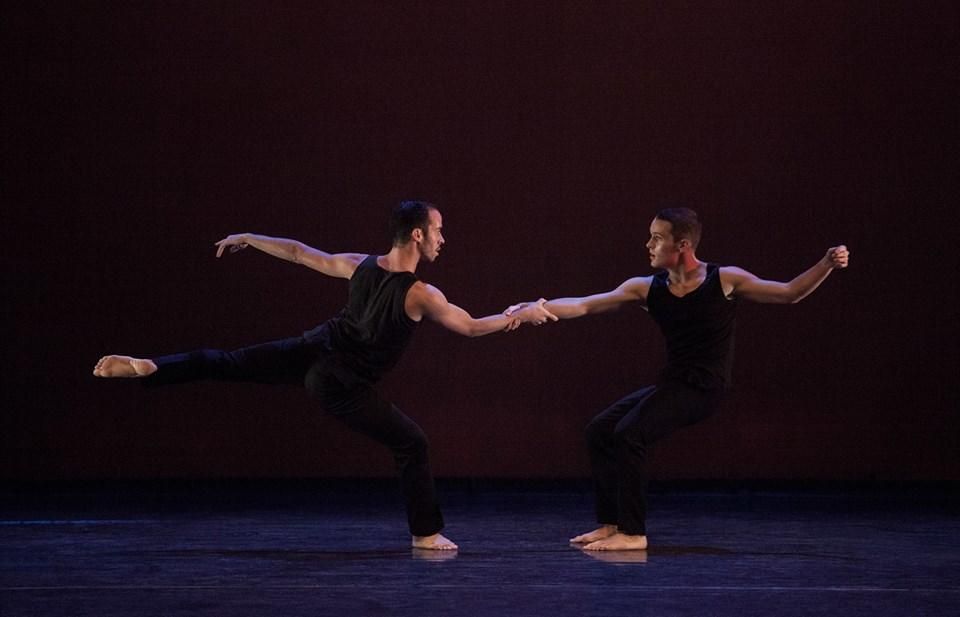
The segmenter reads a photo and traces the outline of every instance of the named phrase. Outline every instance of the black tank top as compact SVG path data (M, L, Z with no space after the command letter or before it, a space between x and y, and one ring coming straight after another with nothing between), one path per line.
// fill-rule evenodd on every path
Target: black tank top
M309 342L319 343L326 352L323 359L343 377L343 369L349 370L348 380L355 376L372 383L376 381L399 361L418 323L408 317L405 310L405 300L408 290L419 279L411 272L388 272L377 264L377 256L371 254L359 264L350 280L347 305L339 314L318 327L303 334Z
M654 275L647 297L647 307L650 314L659 326L666 340L667 364L661 374L662 379L679 380L697 387L711 389L730 385L734 338L736 301L725 297L720 280L719 267L715 264L707 264L707 273L704 281L698 288L682 297L677 297L669 291L667 271Z

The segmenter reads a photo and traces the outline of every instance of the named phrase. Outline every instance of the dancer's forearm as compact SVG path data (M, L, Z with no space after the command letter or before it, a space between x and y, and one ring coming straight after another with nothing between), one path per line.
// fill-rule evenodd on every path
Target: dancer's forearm
M812 293L830 275L834 268L825 258L812 267L788 282L786 286L790 303L797 303Z
M301 263L303 255L308 247L302 243L295 240L284 238L279 238L256 234L242 234L244 243L270 255L281 259L295 263ZM322 251L312 250L322 253Z

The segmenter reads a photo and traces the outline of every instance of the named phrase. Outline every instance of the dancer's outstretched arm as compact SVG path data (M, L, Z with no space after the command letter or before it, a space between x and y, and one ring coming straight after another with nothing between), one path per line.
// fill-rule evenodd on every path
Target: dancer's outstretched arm
M812 267L788 282L782 282L760 279L748 271L735 267L724 267L720 269L720 276L726 295L739 297L761 303L797 303L815 290L829 275L833 270L847 268L849 261L849 251L845 245L829 248L823 258Z
M415 320L425 316L454 332L469 337L481 336L500 331L510 331L516 329L522 323L540 324L557 318L543 307L545 300L530 303L521 310L516 310L510 316L504 313L475 318L462 308L449 302L438 288L418 281L410 289L407 296L406 307L408 315Z
M368 255L356 253L331 254L311 247L295 240L248 233L230 235L215 243L218 258L224 254L225 249L235 252L251 246L272 256L305 266L329 276L350 279L360 262Z
M615 310L627 302L639 301L645 304L652 277L635 277L625 281L616 288L610 291L582 297L569 297L550 300L545 303L545 308L561 319L568 319Z
M645 304L652 277L635 277L625 281L616 288L607 292L599 293L581 297L568 297L553 299L543 303L543 308L558 319L570 319L615 310L625 303L639 301ZM521 311L528 310L533 303L525 302L510 307L505 311L506 315L516 315Z

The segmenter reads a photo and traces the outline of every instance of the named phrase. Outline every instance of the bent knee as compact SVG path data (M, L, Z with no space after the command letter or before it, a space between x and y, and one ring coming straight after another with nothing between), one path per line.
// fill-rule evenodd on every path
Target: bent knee
M427 458L429 447L429 441L426 435L421 429L417 429L409 432L394 446L393 450L396 456L406 458L419 459L423 459Z
M615 438L615 433L612 427L603 423L595 421L591 421L585 428L585 437L588 444L597 444L608 443Z
M421 430L411 433L408 439L408 443L405 449L418 454L426 454L429 449L429 441L425 433Z

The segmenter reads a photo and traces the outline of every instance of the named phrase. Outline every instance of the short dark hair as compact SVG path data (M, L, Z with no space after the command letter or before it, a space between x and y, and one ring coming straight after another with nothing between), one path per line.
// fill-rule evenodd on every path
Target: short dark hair
M404 245L409 241L413 230L419 228L426 234L428 229L429 221L429 214L431 210L437 210L436 206L428 202L417 200L406 200L399 203L393 210L390 221L390 231L394 246Z
M691 209L683 207L673 207L660 210L657 214L655 218L671 223L671 233L675 241L686 238L695 250L700 242L702 227L698 219L697 213Z

